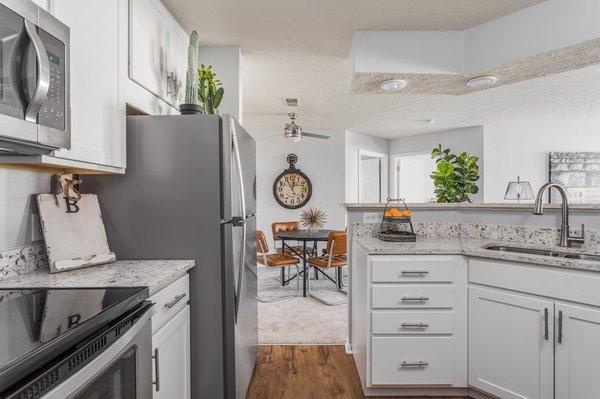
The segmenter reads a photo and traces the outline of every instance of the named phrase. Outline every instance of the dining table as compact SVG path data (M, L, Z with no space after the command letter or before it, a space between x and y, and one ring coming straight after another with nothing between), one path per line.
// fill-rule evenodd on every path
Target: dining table
M312 249L317 250L318 242L327 242L329 235L333 230L318 230L300 229L298 230L281 231L277 233L278 238L282 240L282 249L288 253L292 253L302 259L302 270L300 273L303 278L303 296L307 297L307 278L310 278L307 269L308 247L308 243L312 244ZM281 284L286 285L294 278L299 278L299 276L290 277L287 281L285 278L285 271L282 267L281 274ZM289 245L286 241L294 241L302 243L302 250L300 254L294 247ZM321 273L326 277L333 281L326 273Z

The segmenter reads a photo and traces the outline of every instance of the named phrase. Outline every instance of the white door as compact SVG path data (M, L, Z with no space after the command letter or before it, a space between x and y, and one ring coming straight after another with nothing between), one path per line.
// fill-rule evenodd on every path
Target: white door
M165 48L165 37L164 18L159 9L153 0L130 0L129 37L129 77L142 87L161 98L165 98L167 76L165 66L166 59Z
M190 399L190 317L189 306L186 307L159 329L152 337L153 353L155 357L153 367L154 382L153 399Z
M553 330L554 303L526 296L470 287L469 292L469 384L474 387L503 399L553 399Z
M70 57L71 133L72 141L70 150L62 150L55 153L56 157L115 167L125 167L125 107L119 107L119 0L50 0L50 12L70 27Z
M555 379L556 399L588 399L600 397L600 310L595 310L557 303L556 308L556 322L557 328L555 354Z

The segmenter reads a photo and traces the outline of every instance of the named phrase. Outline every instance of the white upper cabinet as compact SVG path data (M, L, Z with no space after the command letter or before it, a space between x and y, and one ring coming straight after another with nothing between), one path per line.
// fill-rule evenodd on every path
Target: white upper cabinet
M71 117L71 131L72 136L71 149L54 152L58 158L124 169L126 165L125 142L125 105L119 99L119 15L120 9L118 0L50 0L50 9L51 13L70 27Z
M178 107L181 90L184 84L186 65L188 37L159 0L129 0L129 78L136 83L157 97L174 107Z
M600 379L597 375L600 371L600 311L587 308L556 303L556 331L555 364L555 399L587 399L597 397L600 392Z
M147 90L159 97L163 97L165 93L165 82L166 76L164 46L164 26L163 17L153 0L129 0L129 30L129 77Z
M502 399L554 399L554 369L553 337L554 303L523 295L515 295L502 292L469 287L469 385L482 390Z

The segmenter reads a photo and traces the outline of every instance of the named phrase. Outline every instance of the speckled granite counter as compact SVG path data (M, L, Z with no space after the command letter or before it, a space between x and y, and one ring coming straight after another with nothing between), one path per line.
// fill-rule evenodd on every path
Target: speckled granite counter
M191 260L121 260L111 264L91 267L55 274L51 274L46 270L40 270L25 274L8 277L0 280L0 288L32 288L36 287L79 288L144 286L148 287L150 296L183 276L189 270L195 266L195 261Z
M415 243L404 243L384 242L373 236L354 236L354 244L362 248L370 255L462 255L534 264L580 270L600 272L600 262L579 260L520 253L495 251L485 248L490 245L509 245L523 247L553 250L553 251L566 252L565 248L548 245L544 246L524 243L490 240L461 238L455 237L419 237ZM582 252L583 250L569 247L568 252Z

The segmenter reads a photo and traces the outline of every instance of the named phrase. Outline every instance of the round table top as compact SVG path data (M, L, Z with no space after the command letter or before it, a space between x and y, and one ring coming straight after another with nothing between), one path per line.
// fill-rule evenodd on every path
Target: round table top
M313 231L306 229L302 229L298 230L282 231L277 233L278 238L286 240L311 241L326 241L328 238L330 232L335 230L325 230Z

